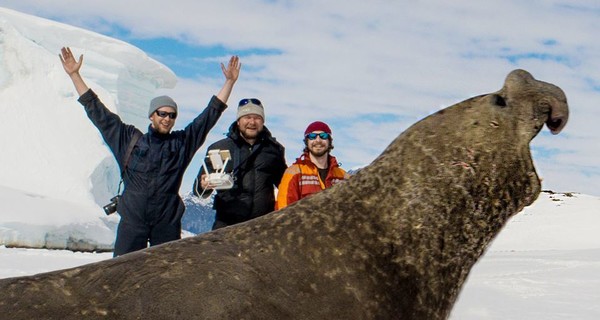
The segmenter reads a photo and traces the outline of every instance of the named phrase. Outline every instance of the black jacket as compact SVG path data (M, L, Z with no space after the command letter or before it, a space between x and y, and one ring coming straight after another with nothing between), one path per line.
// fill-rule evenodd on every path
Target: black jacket
M132 152L129 163L123 176L124 186L123 194L117 208L122 220L137 221L144 221L149 224L153 224L162 219L168 219L177 223L175 219L180 219L185 209L184 205L179 195L179 190L185 170L195 153L204 142L209 131L215 124L227 106L214 95L205 110L182 130L174 131L168 134L157 133L150 125L147 133L138 140ZM107 109L94 92L90 89L79 98L79 102L84 105L86 113L93 123L99 130L104 140L113 153L122 172L124 164L124 157L134 132L139 130L132 125L124 124L118 116Z
M266 214L273 211L275 206L274 188L279 184L283 174L287 167L285 160L284 148L271 134L265 126L259 136L256 143L252 146L241 137L236 121L230 127L226 138L218 141L208 147L207 151L217 149L230 151L232 159L227 165L225 172L233 172L234 180L234 186L227 190L218 190L214 200L214 208L216 212L216 220L221 221L229 225L246 221ZM203 191L197 184L205 169L201 168L194 186L194 192L197 196ZM212 169L210 161L206 161L208 169Z

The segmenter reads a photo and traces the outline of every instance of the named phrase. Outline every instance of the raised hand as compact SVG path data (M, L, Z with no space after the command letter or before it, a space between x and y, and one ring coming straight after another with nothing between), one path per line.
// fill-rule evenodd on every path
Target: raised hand
M227 68L225 67L223 63L221 63L221 68L226 80L230 80L234 82L238 79L241 67L241 63L239 61L239 57L237 56L232 56L229 61Z
M81 68L83 61L83 55L80 56L79 61L76 61L69 47L64 47L62 48L61 49L61 54L59 54L60 59L62 64L65 71L68 75L71 75L75 73L78 73L80 68Z
M222 102L226 103L229 97L233 87L239 76L241 67L238 56L232 56L230 59L227 67L226 68L222 62L221 64L221 68L224 75L226 79L223 86L217 95L217 98L221 100Z
M79 69L81 68L83 61L83 55L80 56L79 61L76 61L69 47L62 47L59 56L64 69L71 79L77 91L80 96L84 94L89 88L87 86L79 73Z

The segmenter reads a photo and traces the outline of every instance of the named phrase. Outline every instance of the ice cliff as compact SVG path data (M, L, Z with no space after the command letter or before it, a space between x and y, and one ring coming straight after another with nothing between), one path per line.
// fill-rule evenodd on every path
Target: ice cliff
M96 128L91 123L77 100L78 96L70 80L62 68L58 55L62 46L70 46L76 56L84 54L84 64L81 72L88 85L97 93L107 106L125 121L145 131L148 121L146 117L148 103L158 89L175 87L176 76L170 69L149 57L141 50L124 42L86 30L6 9L0 7L0 112L3 122L0 128L1 145L0 167L0 199L9 202L0 206L0 245L9 242L14 245L57 247L71 243L85 242L85 246L110 247L114 238L114 228L119 216L106 217L101 208L115 194L119 179L118 167ZM72 224L85 225L90 232L74 234ZM33 241L31 236L23 235L39 229L39 241ZM49 240L48 228L55 230Z

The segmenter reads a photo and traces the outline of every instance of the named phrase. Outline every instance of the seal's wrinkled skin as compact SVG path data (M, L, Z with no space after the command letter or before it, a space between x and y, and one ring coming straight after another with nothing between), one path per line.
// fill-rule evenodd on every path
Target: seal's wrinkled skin
M509 74L503 88L495 93L475 97L440 111L419 122L400 135L374 162L344 183L293 204L285 209L246 223L125 255L118 258L71 269L0 281L0 313L14 319L79 319L83 317L110 319L443 319L447 317L471 268L508 219L535 200L541 189L528 145L546 123L553 133L559 133L569 117L566 97L558 86L535 80L527 71L515 70Z

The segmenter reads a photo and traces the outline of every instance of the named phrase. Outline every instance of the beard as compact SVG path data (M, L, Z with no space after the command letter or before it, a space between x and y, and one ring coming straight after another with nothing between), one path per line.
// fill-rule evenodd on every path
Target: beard
M329 151L330 148L328 146L321 148L323 149L316 150L315 147L316 146L312 146L308 148L310 154L311 154L316 157L320 157L326 155Z
M261 132L256 129L249 129L243 128L245 129L240 129L240 133L244 138L249 139L256 139L260 133Z
M163 134L169 134L174 124L165 125L160 123L159 123L154 124L153 122L152 126L158 133Z
M167 134L171 132L170 127L167 127L161 126L158 128L158 132L162 134Z

